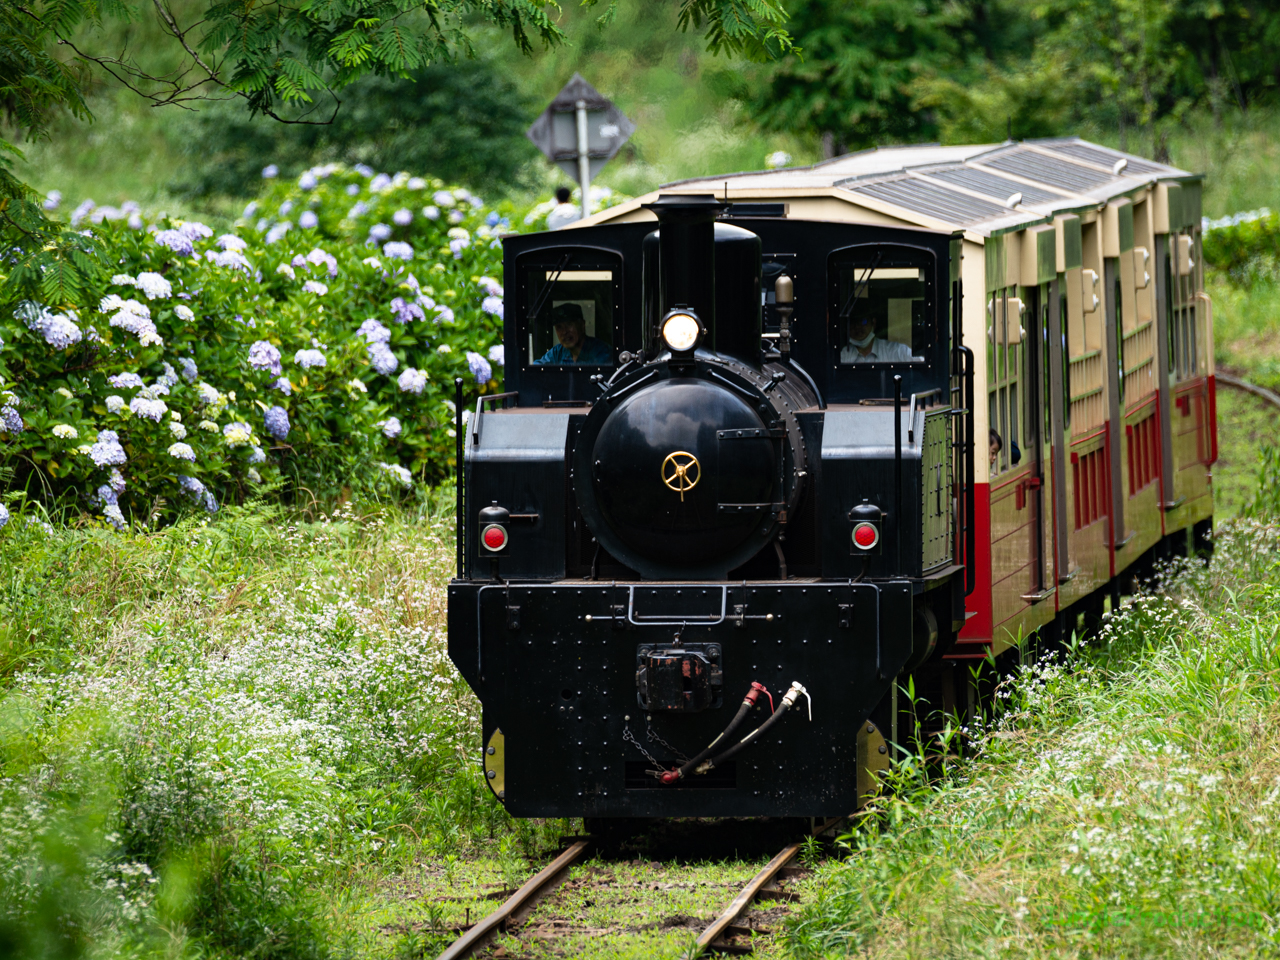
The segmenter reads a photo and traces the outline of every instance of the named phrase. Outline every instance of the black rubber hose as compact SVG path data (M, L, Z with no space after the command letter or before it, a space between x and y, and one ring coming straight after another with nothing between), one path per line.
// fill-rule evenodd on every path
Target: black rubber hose
M744 699L737 713L726 728L705 748L693 758L688 761L678 769L676 779L682 779L700 763L710 755L717 744L732 734L742 723L754 705L750 700Z
M787 712L791 704L785 698L777 708L774 713L759 726L740 741L718 756L707 762L704 772L711 770L725 762L764 733Z

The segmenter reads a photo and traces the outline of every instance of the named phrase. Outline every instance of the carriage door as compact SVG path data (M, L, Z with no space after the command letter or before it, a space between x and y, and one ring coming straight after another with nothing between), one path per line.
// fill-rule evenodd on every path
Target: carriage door
M1037 310L1016 295L1017 287L994 291L987 305L992 322L988 333L989 412L991 428L1001 446L991 470L990 493L991 512L993 621L997 636L1004 636L1001 629L1015 635L1024 624L1023 613L1044 598L1042 505L1043 481L1040 466L1040 407L1036 382L1040 337Z

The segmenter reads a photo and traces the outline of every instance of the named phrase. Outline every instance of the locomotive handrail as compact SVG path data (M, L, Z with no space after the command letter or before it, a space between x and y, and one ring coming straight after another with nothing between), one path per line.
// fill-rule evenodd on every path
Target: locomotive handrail
M934 395L942 393L942 387L936 387L929 390L918 393L913 393L910 398L908 425L908 442L914 444L914 420L917 404L917 400L927 398Z
M965 597L972 594L976 587L976 545L973 527L973 518L975 507L975 471L974 424L974 355L972 349L962 344L955 347L964 359L965 414L964 427L965 437L963 449L965 476L963 536L965 540Z
M646 618L642 616L638 618L634 613L634 601L635 585L630 585L628 592L627 619L629 623L638 626L681 626L688 623L700 625L717 625L724 622L726 616L728 587L724 585L720 586L721 596L721 605L718 617L708 616L691 616L673 620L663 620Z
M473 444L478 446L480 438L480 422L484 404L486 400L491 401L504 400L520 396L517 392L506 392L502 393L489 395L481 395L477 401L476 414L472 423Z

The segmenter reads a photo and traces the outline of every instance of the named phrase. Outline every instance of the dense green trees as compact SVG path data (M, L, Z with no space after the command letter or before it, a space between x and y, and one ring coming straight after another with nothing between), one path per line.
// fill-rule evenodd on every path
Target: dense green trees
M830 145L858 146L935 138L950 141L1050 135L1087 125L1115 128L1131 148L1162 153L1165 134L1161 124L1175 121L1189 109L1203 105L1218 113L1230 105L1244 109L1273 97L1280 82L1280 8L1265 0L862 0L806 0L790 5L790 31L800 52L761 66L742 77L738 91L763 129L822 134Z

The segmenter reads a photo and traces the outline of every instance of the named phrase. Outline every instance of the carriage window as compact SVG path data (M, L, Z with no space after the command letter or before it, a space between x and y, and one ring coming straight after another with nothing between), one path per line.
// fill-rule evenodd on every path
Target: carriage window
M881 248L868 250L857 258L835 263L833 267L834 320L831 336L839 364L924 362L932 340L931 319L933 259L923 255L900 256L903 251L892 251Z
M520 264L522 302L520 332L522 359L526 365L544 367L579 366L612 366L614 362L614 309L619 275L617 265L609 262L584 262L573 258L574 251L565 251L558 257L539 258L538 262Z

